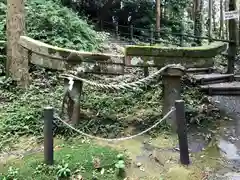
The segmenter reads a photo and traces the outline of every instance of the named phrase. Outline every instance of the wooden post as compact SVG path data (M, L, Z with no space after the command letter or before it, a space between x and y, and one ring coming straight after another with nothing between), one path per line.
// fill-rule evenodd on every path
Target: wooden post
M185 112L184 101L182 100L177 100L176 102L175 100L175 105L176 111L175 116L176 114L177 131L179 143L180 155L180 161L183 165L187 165L190 163L189 156L188 144L187 133L187 128L185 116Z
M184 41L183 37L184 31L184 27L182 23L181 24L181 29L180 42L180 46L183 47L184 45Z
M119 41L119 36L118 32L119 32L118 22L116 22L115 29L116 37Z
M237 25L237 19L230 19L228 24L229 28L229 40L233 42L231 42L229 43L228 54L228 68L227 73L234 73L234 64L237 52L237 39L238 41L237 32L238 34ZM236 0L229 0L229 11L232 11L237 10L236 5Z
M163 105L164 103L163 109L163 113L164 115L170 111L173 106L174 108L175 102L175 101L181 99L180 92L181 94L181 78L184 74L184 71L180 69L176 68L167 68L163 74ZM176 118L174 114L173 114L167 119L167 123L171 126L173 130L176 130Z
M143 70L144 76L145 77L149 76L149 70L147 62L149 62L147 60L152 57L142 57L144 62L143 64L144 64Z
M153 26L151 26L150 31L150 45L153 45L154 43L154 35Z
M134 35L133 29L133 25L130 25L130 38L132 42L133 40L133 33Z
M28 58L28 51L24 50L18 43L20 36L24 35L25 27L25 20L24 13L25 7L24 0L7 0L7 59L6 68L7 76L11 76L17 83L20 87L24 87L25 89L28 85L29 81L29 74L28 69L29 71L27 56Z
M100 31L103 31L103 22L101 18L98 22L98 25L100 29Z
M52 165L54 162L53 143L53 125L54 111L52 107L45 107L44 110L44 160L47 165Z

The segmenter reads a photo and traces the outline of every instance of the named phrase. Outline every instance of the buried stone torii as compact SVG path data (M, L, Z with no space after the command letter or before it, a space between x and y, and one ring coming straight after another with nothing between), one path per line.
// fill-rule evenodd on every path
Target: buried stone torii
M186 69L186 71L181 70L183 69L175 68L177 69L170 68L165 71L162 78L163 82L163 114L166 114L174 105L175 101L181 99L181 79L185 72L190 72L204 71L211 72L214 65L214 61L213 58L217 55L226 50L228 44L220 42L214 42L208 45L195 47L170 47L148 46L136 46L132 45L126 47L125 54L127 60L126 64L131 64L131 57L141 57L144 61L145 66L149 65L157 67L161 67L170 64L179 64L183 65ZM166 121L176 130L176 123L174 114Z
M124 73L124 67L141 67L145 68L150 66L160 68L168 64L180 64L184 66L189 70L192 70L189 68L212 68L214 63L212 58L214 57L226 48L226 44L220 43L213 43L207 46L186 48L181 47L177 48L173 48L149 46L128 46L125 50L125 58L117 55L113 56L122 62L114 63L110 61L113 55L97 53L82 52L56 47L30 38L22 35L20 38L19 44L29 55L24 57L27 58L27 62L52 69L64 71L69 69L73 65L77 64L81 67L85 63L101 64L97 69L99 71L90 68L88 73L107 73L118 75ZM181 78L185 73L185 69L170 67L165 69L164 68L163 77L164 105L163 113L165 113L169 111L171 107L173 107L175 100L180 99L181 83ZM73 100L68 107L71 111L70 119L73 124L78 124L80 111L80 97L82 89L82 81L74 78L75 82L73 88L73 93L71 99ZM129 56L136 56L144 57L144 62L133 65L131 62L124 60ZM176 128L174 115L168 119L168 123L172 125L174 129ZM65 87L67 88L69 82L66 78L65 83ZM148 58L152 57L153 61ZM109 68L114 67L116 68Z

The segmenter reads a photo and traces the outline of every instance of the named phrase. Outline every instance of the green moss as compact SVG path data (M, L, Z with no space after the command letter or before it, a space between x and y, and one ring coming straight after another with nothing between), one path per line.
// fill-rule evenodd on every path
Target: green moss
M218 42L214 42L210 44L202 46L194 47L169 47L149 46L127 46L125 49L125 55L130 56L147 56L166 57L182 57L201 58L206 57L210 58L215 56L226 49L227 47L226 43Z
M64 165L68 164L68 168L70 169L72 176L76 171L85 179L91 179L93 174L96 170L93 164L93 160L97 158L100 162L100 167L104 167L107 170L114 167L114 163L118 160L117 159L118 152L108 147L104 147L94 144L89 144L79 142L63 144L56 146L54 154L55 164L54 166L47 166L43 164L43 153L39 153L32 155L27 156L21 160L17 160L13 161L13 160L6 165L0 165L0 179L7 175L10 175L9 168L12 167L15 169L18 168L18 173L13 178L20 179L24 179L29 180L33 179L37 180L56 179L58 169L58 165ZM105 172L102 176L99 171L95 173L98 179L112 180L117 179L113 172Z

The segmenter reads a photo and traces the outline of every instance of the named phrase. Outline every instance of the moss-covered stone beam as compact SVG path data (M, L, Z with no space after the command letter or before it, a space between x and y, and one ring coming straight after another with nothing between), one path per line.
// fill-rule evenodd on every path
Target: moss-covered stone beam
M137 46L133 45L125 47L125 55L128 56L140 56L159 57L181 57L200 58L211 58L222 52L227 49L227 45L226 43L218 42L214 42L208 45L193 47L169 47L149 46Z
M84 60L84 62L89 61L95 62L102 61L106 61L110 59L112 57L116 57L123 58L123 56L114 55L112 54L94 53L74 50L62 48L50 45L26 36L21 36L19 42L21 46L29 51L29 62L38 65L45 67L51 68L52 69L63 70L65 69L65 65L72 65L81 64Z

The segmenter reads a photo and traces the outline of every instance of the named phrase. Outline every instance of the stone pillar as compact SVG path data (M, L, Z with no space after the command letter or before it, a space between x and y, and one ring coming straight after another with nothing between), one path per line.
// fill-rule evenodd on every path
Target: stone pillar
M79 124L80 120L80 105L82 90L83 85L82 81L78 80L75 80L74 83L73 88L71 92L72 97L74 102L71 120L71 123L75 126Z
M174 107L175 103L176 100L180 100L181 98L181 94L180 96L181 90L181 79L185 72L184 71L184 70L177 68L169 68L164 71L163 76L163 113L164 115L169 112L172 107ZM174 129L172 130L176 130L176 122L175 113L172 113L170 117L167 119L167 123Z
M70 98L65 103L67 103L67 114L69 119L67 119L67 121L71 121L69 122L74 126L78 125L80 121L80 103L81 99L82 91L83 84L82 81L78 80L74 80L74 82L73 86L69 89L71 85L70 86L69 81L66 77L66 79L64 79L64 89L65 93L68 92L69 92L69 96L65 98ZM65 108L65 106L63 106L63 111ZM64 101L63 104L64 105Z

